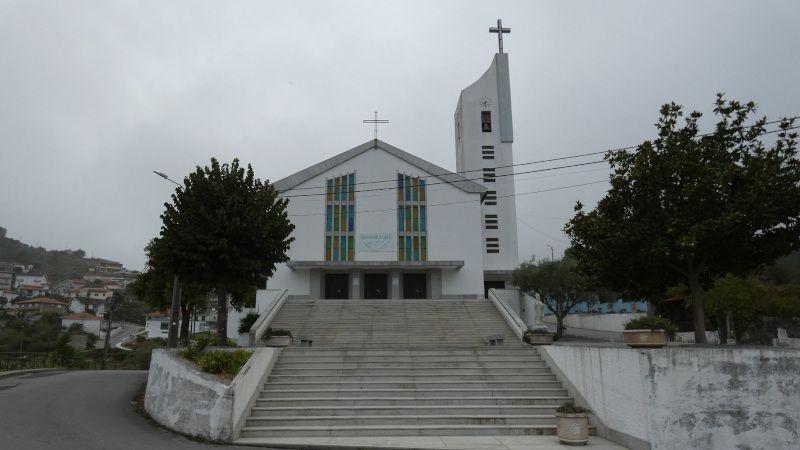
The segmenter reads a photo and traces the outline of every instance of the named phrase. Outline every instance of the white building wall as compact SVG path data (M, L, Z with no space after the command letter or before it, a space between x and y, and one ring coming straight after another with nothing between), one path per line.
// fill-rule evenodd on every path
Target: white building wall
M455 124L457 169L460 174L469 179L475 179L483 176L483 168L495 168L496 182L485 182L481 179L475 180L489 189L497 192L497 205L483 205L482 210L483 214L497 214L499 225L497 230L486 230L481 223L483 237L498 237L500 246L500 253L487 253L483 250L484 266L486 270L514 270L519 264L518 252L514 177L507 175L514 172L514 161L512 149L513 137L508 70L508 54L496 54L489 69L474 83L462 91L454 115ZM483 132L481 125L481 111L491 111L492 132ZM494 146L494 159L483 159L483 146Z
M78 323L83 326L83 330L87 333L93 334L100 337L101 320L81 319L61 319L62 327L68 329L72 324Z
M397 205L396 178L398 171L410 176L429 177L433 175L381 149L371 149L297 186L285 195L312 194L324 194L326 179L355 172L358 190L385 188L389 189L356 193L355 237L357 241L355 251L355 261L397 261ZM482 295L483 287L481 241L480 195L463 191L446 183L438 184L441 180L431 177L428 181L427 195L428 215L428 260L464 260L464 267L456 271L442 271L442 295ZM288 213L295 228L293 235L295 239L288 253L292 261L324 261L325 211L325 195L315 196L290 198ZM286 265L279 265L268 283L269 289L288 289L290 295L310 295L308 270L291 271ZM361 246L359 236L365 234L389 234L391 243L386 251L371 251ZM362 183L383 180L391 181L362 185L357 183ZM445 203L455 203L454 205L438 206Z

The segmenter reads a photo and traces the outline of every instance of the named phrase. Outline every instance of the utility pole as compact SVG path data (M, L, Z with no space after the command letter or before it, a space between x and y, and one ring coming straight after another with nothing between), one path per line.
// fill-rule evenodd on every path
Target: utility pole
M180 309L180 291L179 278L177 274L175 274L173 284L170 317L170 322L168 340L168 348L177 348L178 338L178 325ZM153 170L153 173L166 180L169 181L178 186L178 189L182 189L182 185L179 183L171 179L165 173ZM188 320L188 318L184 318L184 320Z
M174 277L172 295L168 341L168 348L177 348L178 336L178 325L180 309L180 293L179 278L177 274Z
M109 302L108 307L108 312L104 313L107 319L106 329L106 333L104 347L103 356L101 364L101 370L105 370L106 368L107 361L110 344L110 335L112 323L112 319L113 307L111 302Z

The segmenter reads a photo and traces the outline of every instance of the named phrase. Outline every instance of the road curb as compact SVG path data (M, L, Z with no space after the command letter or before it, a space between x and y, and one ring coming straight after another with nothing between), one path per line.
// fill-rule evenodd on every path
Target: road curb
M46 372L63 370L65 369L47 368L43 368L39 369L29 369L12 371L4 372L0 372L0 379L10 378L15 376L29 374L31 373Z

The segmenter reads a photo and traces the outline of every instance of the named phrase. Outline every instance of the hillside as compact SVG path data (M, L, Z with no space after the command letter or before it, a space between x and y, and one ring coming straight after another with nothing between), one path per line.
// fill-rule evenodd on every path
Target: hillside
M47 274L51 283L55 283L66 278L86 273L90 268L105 260L98 258L85 258L85 253L81 250L48 250L42 247L34 247L6 236L6 229L0 226L0 262L10 262L34 266L33 272Z

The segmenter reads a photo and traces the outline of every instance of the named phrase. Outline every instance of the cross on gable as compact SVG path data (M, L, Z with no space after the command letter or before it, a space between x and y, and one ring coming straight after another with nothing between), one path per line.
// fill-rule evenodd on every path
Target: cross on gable
M497 27L490 27L489 30L490 33L497 33L498 37L499 53L503 53L503 37L502 37L504 33L510 34L511 30L510 28L503 28L501 19L497 19Z
M377 140L378 138L378 124L390 123L389 122L389 120L382 119L378 119L378 113L376 110L374 113L374 119L365 119L361 122L364 123L370 123L374 124L374 139Z

